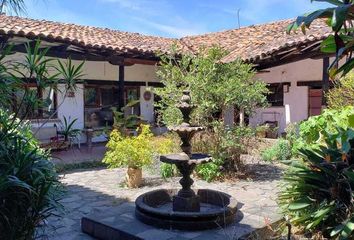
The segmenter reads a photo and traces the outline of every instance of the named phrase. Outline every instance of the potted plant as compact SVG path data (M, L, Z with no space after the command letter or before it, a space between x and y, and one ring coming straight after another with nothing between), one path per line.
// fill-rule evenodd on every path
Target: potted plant
M121 111L118 111L116 107L112 107L113 119L114 120L113 127L121 132L122 134L127 135L131 135L132 132L136 130L136 129L139 125L140 120L141 122L141 117L140 117L132 112L132 113L127 116L125 116L125 111L130 108L131 108L140 102L137 99L136 101L132 101L130 102L125 106L121 108Z
M77 121L77 118L72 121L68 120L64 115L64 124L61 124L61 130L57 131L57 135L53 140L47 147L53 150L59 150L66 149L70 146L70 142L71 138L73 138L77 136L82 132L80 131L82 130L73 128L74 123ZM57 127L56 124L53 126Z
M136 188L141 186L142 180L142 167L148 165L152 163L155 152L152 143L153 134L151 132L148 125L142 125L136 130L139 134L136 136L124 136L119 130L115 129L111 132L109 141L107 144L108 149L104 157L103 162L108 164L110 168L121 167L127 167L126 182L129 188Z
M260 125L256 127L256 136L260 138L266 138L267 132L269 129L270 128L268 124L263 124L265 125Z

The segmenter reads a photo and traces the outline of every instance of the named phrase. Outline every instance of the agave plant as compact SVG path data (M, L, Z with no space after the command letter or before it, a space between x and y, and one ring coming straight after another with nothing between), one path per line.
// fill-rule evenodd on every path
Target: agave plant
M329 238L350 239L354 238L354 207L353 202L354 198L354 156L353 152L354 146L354 130L350 128L345 129L339 128L336 134L329 133L322 138L326 139L319 145L314 145L300 148L299 152L302 158L297 160L293 160L289 162L289 166L284 175L280 193L278 197L279 203L284 214L288 216L293 224L299 226L306 232L321 232L324 236Z

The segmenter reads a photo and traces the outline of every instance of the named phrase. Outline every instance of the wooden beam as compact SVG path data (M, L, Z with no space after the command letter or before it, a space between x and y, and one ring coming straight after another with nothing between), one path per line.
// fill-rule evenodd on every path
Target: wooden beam
M323 81L319 80L314 80L310 81L299 81L297 82L297 86L305 86L318 88L322 88L323 86ZM333 87L333 83L331 82L329 82L329 87Z
M261 70L278 66L294 62L303 60L309 58L314 58L319 56L324 57L330 55L325 55L321 52L319 47L320 45L320 41L314 43L310 43L306 45L297 46L287 49L280 50L264 57L260 59L254 61L255 67L257 70Z
M329 65L329 59L330 58L326 57L324 58L323 59L323 69L322 74L323 88L322 101L322 105L327 105L326 95L329 89L329 75L328 71Z
M133 65L134 64L150 65L154 65L158 64L158 60L148 60L144 59L132 58L125 58L124 61L125 64L129 63Z
M83 80L85 84L100 85L113 85L117 86L117 83L119 83L116 79L115 81L111 80L100 80L87 79ZM146 86L146 82L140 81L124 81L124 86ZM163 87L164 85L160 82L148 82L147 85L153 87Z
M119 72L118 93L118 104L120 110L123 106L124 108L124 77L125 79L124 72L125 68L124 65L121 65L117 68L119 68Z

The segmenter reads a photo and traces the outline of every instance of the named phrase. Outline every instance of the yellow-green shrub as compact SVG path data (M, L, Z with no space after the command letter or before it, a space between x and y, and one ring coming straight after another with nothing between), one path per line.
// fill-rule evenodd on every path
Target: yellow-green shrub
M138 130L140 134L137 136L124 136L117 130L113 130L110 135L110 139L107 145L108 149L104 157L103 162L108 164L110 168L119 167L123 167L140 168L144 166L152 164L154 154L156 152L152 143L153 135L150 130L148 125L141 125Z
M165 154L172 153L180 151L178 141L171 136L153 136L148 125L142 125L138 128L139 136L127 136L123 135L117 130L113 130L110 135L110 139L107 145L108 149L103 160L103 162L108 164L110 168L121 167L125 167L140 168L152 164L155 157L161 154Z

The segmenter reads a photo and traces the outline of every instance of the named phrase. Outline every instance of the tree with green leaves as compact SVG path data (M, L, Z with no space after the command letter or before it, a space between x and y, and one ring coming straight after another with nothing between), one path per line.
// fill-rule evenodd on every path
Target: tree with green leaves
M344 75L350 72L354 67L354 58L352 57L354 49L354 28L353 24L354 16L354 0L311 0L312 3L313 1L320 2L324 2L334 5L332 7L320 9L306 15L297 17L296 21L288 26L288 33L299 28L305 33L307 28L310 28L311 24L317 19L325 19L328 26L332 28L333 34L325 39L321 44L321 51L330 54L335 54L335 59L329 67L329 73L331 78L333 78L338 74ZM345 63L338 68L338 64L341 59L345 59Z
M256 79L254 70L252 65L244 63L239 59L231 63L224 64L220 61L227 53L220 48L216 47L208 49L201 49L197 54L192 55L185 54L182 56L177 55L175 49L171 50L172 54L162 55L157 74L164 86L163 88L155 89L155 93L162 99L157 104L162 114L162 119L165 124L170 125L180 124L182 120L180 111L176 108L176 104L181 100L183 90L189 90L192 102L196 107L192 113L191 119L191 123L197 125L206 126L207 130L194 138L193 146L193 150L197 152L201 151L210 153L213 158L213 162L201 165L196 169L196 173L205 180L210 181L229 171L233 173L242 169L242 162L239 157L243 150L244 140L250 136L252 131L248 128L236 126L234 127L225 127L225 122L223 118L223 112L228 111L231 105L240 112L251 115L257 107L267 106L266 94L269 93L265 83Z
M158 105L162 112L163 120L166 124L177 124L181 120L178 109L174 106L179 102L183 90L189 90L193 103L197 106L194 112L192 119L196 124L208 125L214 121L220 121L222 112L226 110L228 106L233 106L237 109L241 109L247 114L252 114L257 107L261 107L267 105L266 96L268 92L265 83L256 79L255 72L250 64L245 64L239 59L231 63L224 64L219 61L227 54L220 48L216 47L209 49L202 49L195 55L185 55L178 57L174 48L170 55L162 55L160 65L158 69L157 74L165 88L156 89L156 93L161 99Z

